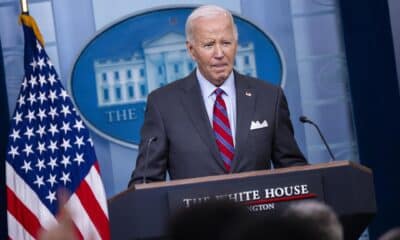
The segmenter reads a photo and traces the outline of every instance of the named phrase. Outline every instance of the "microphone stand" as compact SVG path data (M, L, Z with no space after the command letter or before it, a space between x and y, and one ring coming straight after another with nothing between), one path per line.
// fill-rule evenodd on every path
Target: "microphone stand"
M298 119L303 123L308 123L314 126L317 130L324 144L327 149L332 161L336 160L329 146L320 129L317 124L316 124L312 121L306 117L304 116L302 116Z

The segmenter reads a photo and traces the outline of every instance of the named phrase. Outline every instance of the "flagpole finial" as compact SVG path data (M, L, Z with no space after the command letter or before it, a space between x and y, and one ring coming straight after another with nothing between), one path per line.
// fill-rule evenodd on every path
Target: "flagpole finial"
M21 10L22 10L21 14L29 15L28 1L27 3L27 1L29 0L20 0Z

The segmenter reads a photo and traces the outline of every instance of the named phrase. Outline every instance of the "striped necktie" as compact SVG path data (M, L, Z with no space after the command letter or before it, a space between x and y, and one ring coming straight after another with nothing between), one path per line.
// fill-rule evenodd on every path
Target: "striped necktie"
M227 172L230 172L231 166L232 161L234 156L234 148L233 139L232 135L225 102L222 97L222 95L224 92L222 89L218 88L214 92L216 95L216 99L214 104L213 113L213 128L216 139L216 142L220 152L225 167Z

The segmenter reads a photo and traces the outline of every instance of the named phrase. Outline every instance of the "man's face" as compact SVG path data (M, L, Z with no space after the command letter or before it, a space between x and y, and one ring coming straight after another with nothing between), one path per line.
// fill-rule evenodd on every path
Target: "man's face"
M233 69L237 46L237 42L234 35L233 26L229 17L222 13L215 16L204 18L206 17L200 17L193 20L192 24L193 41L187 43L187 47L191 56L197 63L199 70L204 77L216 86L220 86L226 80Z

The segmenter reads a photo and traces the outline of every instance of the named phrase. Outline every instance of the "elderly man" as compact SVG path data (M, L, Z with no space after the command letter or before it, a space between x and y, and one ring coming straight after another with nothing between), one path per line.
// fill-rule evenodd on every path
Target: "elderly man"
M152 92L148 97L145 119L141 132L141 140L136 167L129 184L165 180L167 171L171 179L179 179L266 169L271 168L271 161L276 168L307 164L295 141L287 103L282 89L259 80L242 75L233 69L237 46L238 36L237 29L230 12L218 6L207 5L195 9L188 18L186 24L187 48L191 56L197 62L197 69L188 76Z

